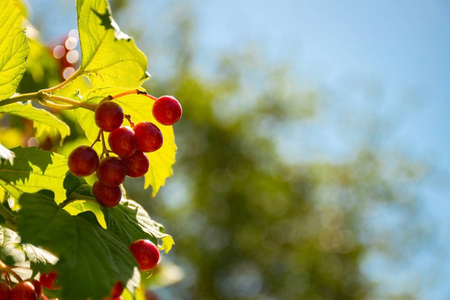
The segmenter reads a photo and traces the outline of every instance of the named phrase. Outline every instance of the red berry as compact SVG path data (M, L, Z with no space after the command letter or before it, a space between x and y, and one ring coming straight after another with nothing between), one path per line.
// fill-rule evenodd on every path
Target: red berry
M43 272L40 276L39 282L40 280L41 285L48 289L53 290L59 289L61 287L57 285L56 282L58 276L57 272L52 270L48 274L44 273Z
M134 256L138 263L141 271L145 271L153 269L159 261L160 257L160 253L155 244L148 240L141 239L134 242L129 246L130 250Z
M108 100L106 101L100 102L97 106L95 110L95 121L98 127L106 132L110 132L120 127L123 122L124 117L124 113L121 107L116 103Z
M114 130L109 134L108 141L112 151L119 156L126 157L132 155L137 149L135 133L131 128L124 126Z
M146 174L149 168L149 162L148 158L144 153L140 151L136 151L132 156L122 158L122 160L125 166L125 172L128 176L136 178L143 176Z
M31 282L27 281L22 281L17 284L12 288L11 293L10 299L13 300L37 300L39 296L36 291L34 286Z
M81 177L90 175L94 173L97 168L99 163L99 159L98 155L95 150L88 146L79 146L71 152L68 159L68 163L69 169L72 174L76 176L80 176Z
M121 281L117 281L115 285L113 287L111 291L111 298L117 298L121 296L124 290L124 287Z
M11 292L10 287L4 282L0 282L0 299L3 299L7 300L11 298L10 297Z
M155 124L148 122L140 122L134 126L133 130L134 130L137 143L137 149L143 152L152 152L157 150L162 147L163 141L163 136L159 128Z
M120 158L116 157L110 156L103 159L100 163L97 169L97 176L100 181L105 185L111 187L115 187L120 185L124 180L126 175L125 174L124 164Z
M174 97L170 96L163 96L158 98L153 105L152 112L155 119L160 123L164 125L172 125L180 119L182 115L182 109L181 105Z
M113 187L109 187L105 185L101 182L100 181L96 181L93 186L93 194L97 201L106 207L113 207L117 205L120 201L122 196L122 194L121 190L119 186Z
M33 285L38 298L39 299L41 295L42 289L41 283L37 280L35 279L34 278L31 282Z

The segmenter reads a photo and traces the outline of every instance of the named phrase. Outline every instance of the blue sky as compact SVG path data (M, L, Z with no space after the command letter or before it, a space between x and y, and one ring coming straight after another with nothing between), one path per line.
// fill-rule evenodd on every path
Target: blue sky
M449 216L450 204L450 138L447 130L450 126L450 10L450 1L444 0L375 1L357 0L284 0L274 1L264 0L228 1L210 0L192 0L192 10L195 15L197 58L205 67L214 63L220 54L241 49L250 43L258 46L271 63L288 63L299 77L332 93L328 109L319 126L308 129L316 139L308 141L310 146L305 152L314 152L321 156L346 155L352 148L351 137L345 133L347 116L355 113L360 121L366 118L387 117L396 120L388 128L381 143L383 148L399 151L409 158L429 166L427 176L417 189L424 202L424 214L429 214L436 224L435 234L444 254L450 253L450 220ZM47 39L56 38L76 26L73 1L30 0L35 8L36 20L47 18L45 29ZM189 1L135 0L130 10L137 14L133 22L154 21L169 13L138 8L146 3L151 9L175 6ZM444 299L450 297L450 289L446 281L436 277L435 285L422 292L426 299ZM411 276L420 276L432 259L432 252L420 255ZM445 256L439 273L444 279L450 275L450 256ZM376 97L367 97L365 90L357 90L361 85L375 91ZM326 145L321 143L324 137L337 142ZM408 275L400 272L391 275L408 279ZM119 22L124 31L130 25ZM60 15L56 12L61 10L66 14ZM159 26L156 22L149 22L154 26Z

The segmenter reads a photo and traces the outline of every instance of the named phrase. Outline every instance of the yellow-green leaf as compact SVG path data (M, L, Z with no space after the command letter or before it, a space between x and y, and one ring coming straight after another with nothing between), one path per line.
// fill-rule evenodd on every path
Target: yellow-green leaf
M60 258L54 268L59 274L59 283L61 287L61 299L80 300L89 299L103 299L108 296L113 285L119 280L132 292L138 286L140 279L137 263L127 246L118 239L109 231L100 226L92 212L84 212L76 216L72 216L54 202L53 196L46 190L31 194L25 193L18 199L21 206L17 219L17 225L22 242L29 243L47 250Z
M136 88L141 86L142 82L148 79L149 75L146 71L147 65L147 60L145 56L136 46L133 39L121 31L117 24L112 17L106 0L77 0L77 7L78 21L82 59L81 65L78 75L87 75L93 85L97 87L102 86L129 87Z
M0 100L5 99L14 94L19 83L27 67L26 59L29 53L29 46L24 33L21 27L22 19L22 14L16 1L12 0L2 0L0 3Z
M46 151L33 147L23 148L20 147L11 149L14 153L15 157L13 166L9 161L2 161L0 164L0 185L17 199L23 192L35 192L45 188L51 188L55 195L55 199L58 203L63 201L66 197L63 185L64 176L68 169L66 158L56 153Z

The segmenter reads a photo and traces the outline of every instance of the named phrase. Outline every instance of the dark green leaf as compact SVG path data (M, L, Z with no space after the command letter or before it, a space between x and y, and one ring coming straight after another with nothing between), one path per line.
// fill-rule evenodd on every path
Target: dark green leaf
M23 194L20 198L19 202L21 206L18 217L18 228L23 242L30 243L36 246L40 246L56 254L60 258L55 267L60 274L59 282L62 286L62 298L70 300L100 299L108 295L113 285L119 280L123 281L129 290L134 291L140 280L140 276L135 259L126 245L99 225L94 214L89 211L76 216L72 216L62 208L58 207L47 190L32 194Z
M66 197L69 199L94 199L92 192L92 187L88 184L84 178L78 177L74 175L68 171L66 174L63 184L63 186L66 191Z

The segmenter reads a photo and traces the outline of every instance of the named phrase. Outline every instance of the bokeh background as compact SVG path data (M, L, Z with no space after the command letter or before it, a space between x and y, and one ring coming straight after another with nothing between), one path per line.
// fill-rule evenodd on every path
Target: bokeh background
M129 196L141 202L175 239L176 245L149 284L149 299L450 299L449 214L450 137L448 133L450 106L450 2L443 0L381 1L331 0L229 1L207 0L111 0L112 13L122 30L134 37L149 59L149 71L153 76L144 86L153 95L171 94L179 99L184 109L183 119L175 127L178 150L174 174L153 200L138 180L128 180ZM36 29L37 39L51 49L66 40L70 31L76 27L75 0L28 0L28 17ZM48 62L42 86L48 86L52 68L61 73L54 62ZM73 66L78 62L72 52Z

